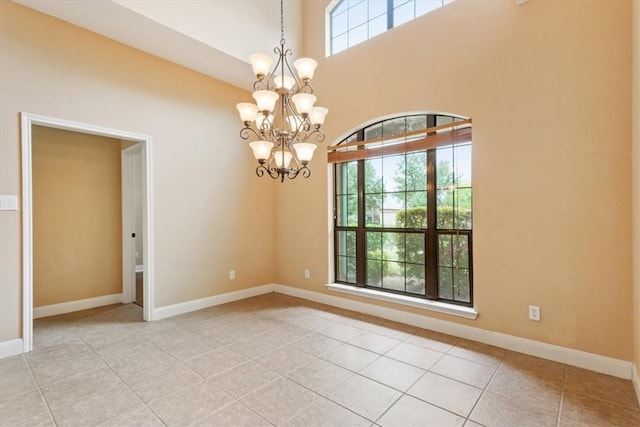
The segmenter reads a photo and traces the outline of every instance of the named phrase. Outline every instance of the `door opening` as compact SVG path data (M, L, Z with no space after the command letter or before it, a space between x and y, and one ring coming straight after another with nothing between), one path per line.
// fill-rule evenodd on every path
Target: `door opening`
M141 265L142 274L143 316L145 321L154 320L152 231L153 227L153 202L151 158L151 137L124 131L31 114L22 112L21 117L22 181L22 226L23 268L22 275L23 297L23 352L30 352L33 347L33 184L32 131L33 126L39 126L113 138L128 142L139 151L140 185L141 236L140 240L144 261ZM123 302L132 302L135 298L135 283L136 259L131 259L132 279L128 289L126 285L123 281ZM131 253L135 254L135 248Z

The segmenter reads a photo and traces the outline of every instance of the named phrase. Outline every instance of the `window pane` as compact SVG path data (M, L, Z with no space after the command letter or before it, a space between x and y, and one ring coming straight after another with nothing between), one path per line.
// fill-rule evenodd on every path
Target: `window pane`
M336 236L337 240L337 254L341 256L349 256L356 257L356 231L338 231Z
M336 194L357 194L357 161L336 164Z
M368 34L368 28L366 23L350 30L349 33L349 47L351 47L362 42L367 40Z
M380 193L383 191L382 184L382 158L376 158L372 159L365 159L365 193Z
M348 257L347 260L347 265L346 280L347 282L356 283L356 258L354 257Z
M378 138L382 136L382 123L378 123L373 125L366 128L364 132L364 139L366 140Z
M380 287L382 286L383 269L383 265L384 261L379 260L367 259L367 286Z
M345 226L348 224L347 207L347 198L346 194L341 196L336 196L336 221L338 226Z
M383 196L383 207L382 211L383 227L394 227L399 226L397 223L397 218L398 212L404 209L404 199L405 193L385 193Z
M405 130L408 132L415 131L426 128L426 115L420 115L416 116L411 116L407 117L406 122L407 129Z
M456 235L452 236L452 243L454 243L453 250L453 264L451 265L461 268L469 268L468 257L468 237L465 235Z
M331 43L331 52L334 54L344 50L348 48L348 33L343 34L336 37L332 38Z
M388 261L387 264L387 268L384 274L383 278L382 283L383 288L396 290L401 291L405 291L405 265L404 263Z
M454 297L453 299L457 301L470 302L470 289L469 270L460 268L461 269L454 269Z
M367 258L379 259L383 259L382 252L382 232L366 232Z
M438 239L438 266L453 266L452 235L440 235Z
M471 145L463 145L459 146L456 146L454 150L455 170L455 184L459 187L467 187L471 186L472 180L472 170L471 149Z
M346 255L348 256L355 257L356 255L356 232L354 231L347 231L346 234L346 244L347 242L346 251Z
M453 300L454 293L453 286L453 277L452 268L446 267L439 267L438 270L439 284L438 282L439 296L440 298Z
M337 269L336 276L336 280L341 281L346 281L347 262L347 258L342 256L337 256L336 265Z
M438 189L449 188L453 185L453 176L454 172L453 167L453 147L448 147L446 148L440 148L436 150L436 171L437 179L436 185Z
M447 190L437 190L436 194L437 204L437 229L454 229L453 212L453 191Z
M344 12L333 16L331 20L331 36L334 38L344 33L348 30L348 15L346 11Z
M406 234L406 254L405 258L407 262L419 264L425 264L425 236L422 234L412 234Z
M382 199L383 197L381 193L376 194L369 194L365 195L365 225L369 227L378 227L382 226Z
M436 126L444 125L445 124L449 124L453 122L453 118L451 116L447 116L437 115L436 118Z
M412 192L407 192L407 209L411 210L415 208L423 208L420 213L422 217L422 222L413 222L413 225L407 225L415 228L427 228L426 218L427 191L414 191Z
M361 25L367 21L367 1L361 1L350 7L348 13L349 29L351 30Z
M394 28L402 24L411 20L415 18L414 11L414 4L412 0L394 9Z
M388 120L383 122L383 136L389 136L407 132L406 131L406 122L404 117L399 118Z
M422 192L420 193L406 193L407 197L407 209L400 210L396 213L395 222L397 227L417 229L427 229L427 210L425 206L426 204L426 192ZM416 202L420 199L416 196L423 196L423 200L419 202L418 206L409 206L409 202Z
M412 293L416 294L425 295L425 266L421 264L406 264L406 291Z
M369 21L368 26L368 37L371 38L384 32L387 30L387 17L386 13L382 15Z
M425 150L420 152L408 153L406 156L405 170L406 176L406 191L415 190L426 190L427 170L427 154Z
M456 207L455 228L462 229L471 229L472 225L472 197L471 188L462 188L460 189L456 189L455 193L456 199Z
M416 0L416 16L419 16L425 14L442 6L442 0Z
M338 14L347 10L348 6L348 1L346 0L342 0L342 1L338 3L334 9L332 11L332 15L337 14Z
M357 227L358 223L358 212L357 199L357 195L347 195L347 226Z
M412 2L414 1L412 0L394 0L393 3L393 7L396 8L407 3Z
M384 14L385 16L385 30L386 28L386 22L387 0L369 0L369 5L368 16L370 20Z
M384 192L405 191L405 155L397 155L395 156L382 157L382 168L384 183Z
M405 233L382 233L383 241L383 259L387 260L400 261L405 261Z

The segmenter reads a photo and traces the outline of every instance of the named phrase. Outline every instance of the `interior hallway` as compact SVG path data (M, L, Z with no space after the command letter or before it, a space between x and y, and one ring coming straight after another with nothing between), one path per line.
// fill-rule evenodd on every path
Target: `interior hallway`
M34 352L0 361L0 424L10 426L24 425L143 426L164 425L241 426L463 426L640 426L640 412L631 382L373 317L272 293L156 322L143 322L141 308L134 304L109 306L35 321Z

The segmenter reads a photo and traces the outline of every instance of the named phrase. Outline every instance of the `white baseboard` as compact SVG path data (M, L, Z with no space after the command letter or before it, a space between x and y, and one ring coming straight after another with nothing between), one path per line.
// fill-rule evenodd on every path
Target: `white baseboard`
M80 300L72 301L61 303L43 306L33 308L33 318L35 319L89 309L108 305L122 303L123 299L123 293L115 294L102 296Z
M231 302L255 296L274 292L274 284L268 284L260 286L245 289L199 299L157 308L154 311L154 320L158 320L203 309L206 308Z
M639 404L640 406L640 366L634 364L632 370L632 382L635 390L636 396Z
M136 265L135 270L136 273L143 272L144 270L144 265Z
M23 339L15 339L8 341L0 342L0 360L5 358L10 357L17 355L22 354L24 349L23 344Z
M590 353L491 331L390 308L298 288L275 284L276 292L358 312L369 314L379 317L439 332L500 347L506 349L559 362L626 379L632 379L632 363L630 362Z

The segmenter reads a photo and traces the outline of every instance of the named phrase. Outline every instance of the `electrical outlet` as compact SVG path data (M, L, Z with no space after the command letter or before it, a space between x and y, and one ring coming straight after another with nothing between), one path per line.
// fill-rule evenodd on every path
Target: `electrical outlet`
M530 320L539 321L541 320L541 313L540 308L539 306L529 305L529 318Z
M310 271L309 269L305 269L304 272L304 277L305 279L309 279L310 277Z
M234 280L235 278L235 270L230 270L229 273L229 278L230 280Z

